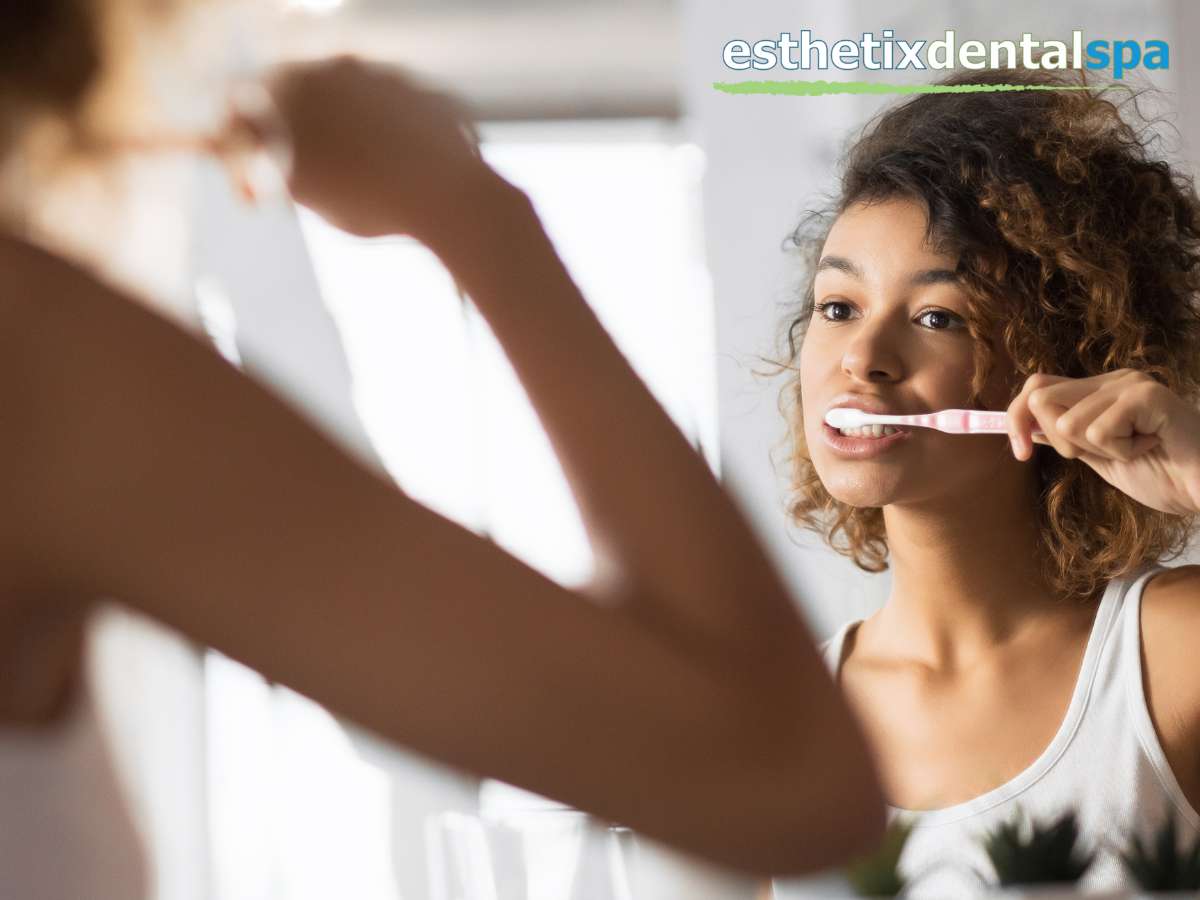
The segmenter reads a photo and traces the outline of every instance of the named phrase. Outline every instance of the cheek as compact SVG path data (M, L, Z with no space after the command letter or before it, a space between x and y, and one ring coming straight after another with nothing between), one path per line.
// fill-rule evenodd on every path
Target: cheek
M971 404L974 369L973 360L958 353L942 355L930 361L914 374L911 385L914 394L922 398L931 411L948 408L968 408Z

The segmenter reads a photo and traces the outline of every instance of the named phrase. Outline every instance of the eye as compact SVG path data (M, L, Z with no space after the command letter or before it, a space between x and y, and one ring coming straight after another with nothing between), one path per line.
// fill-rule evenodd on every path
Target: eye
M930 330L950 330L965 327L966 323L962 318L953 313L939 309L929 309L918 316L917 321L934 317L931 321L942 323L929 325Z
M850 318L850 312L852 308L848 302L835 300L815 304L813 308L814 313L818 315L826 321L834 322L845 321ZM835 310L835 314L831 316L826 316L825 311L830 309ZM836 310L845 310L847 314L843 315L836 314Z

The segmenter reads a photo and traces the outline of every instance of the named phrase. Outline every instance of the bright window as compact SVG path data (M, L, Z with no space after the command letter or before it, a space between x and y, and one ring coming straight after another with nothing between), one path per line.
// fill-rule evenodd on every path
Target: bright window
M429 252L411 240L354 240L305 213L301 220L323 296L341 331L355 385L355 406L385 466L409 494L494 540L552 578L573 585L587 579L591 562L582 527L557 461L511 368L482 319L458 298L451 280ZM717 446L711 301L699 230L700 150L677 139L674 126L658 120L491 125L483 128L485 154L498 170L529 193L569 269L604 324L671 416L715 466ZM319 707L214 654L209 664L210 772L216 892L220 898L411 898L392 837L406 811L380 770L363 761L342 729ZM532 796L488 782L488 803L536 802Z

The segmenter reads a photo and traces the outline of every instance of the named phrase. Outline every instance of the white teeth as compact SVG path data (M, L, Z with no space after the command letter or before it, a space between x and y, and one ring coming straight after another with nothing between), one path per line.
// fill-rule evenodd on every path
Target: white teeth
M874 424L853 428L839 429L839 433L846 436L877 438L898 432L900 429L893 426Z

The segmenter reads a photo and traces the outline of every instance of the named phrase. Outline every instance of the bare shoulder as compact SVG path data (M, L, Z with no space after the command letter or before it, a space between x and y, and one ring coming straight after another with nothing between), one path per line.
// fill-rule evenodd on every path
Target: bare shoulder
M1143 629L1152 628L1156 631L1183 631L1178 636L1190 643L1192 638L1200 636L1200 632L1191 629L1200 629L1200 565L1183 565L1170 568L1156 574L1148 580L1143 590L1142 611Z
M1190 802L1195 806L1200 805L1200 680L1195 677L1196 647L1200 645L1200 565L1184 565L1170 568L1153 576L1143 589L1141 621L1144 683L1146 699L1156 730L1172 768Z
M1145 585L1142 598L1141 629L1147 669L1169 676L1194 671L1196 646L1200 646L1200 565L1185 565L1170 568L1151 577ZM1188 677L1180 679L1180 687L1192 687L1200 707L1200 680Z

